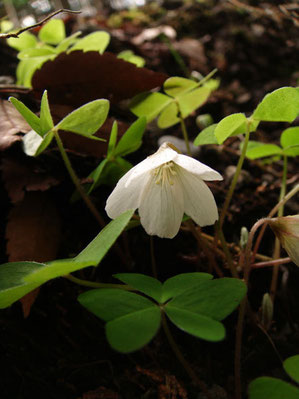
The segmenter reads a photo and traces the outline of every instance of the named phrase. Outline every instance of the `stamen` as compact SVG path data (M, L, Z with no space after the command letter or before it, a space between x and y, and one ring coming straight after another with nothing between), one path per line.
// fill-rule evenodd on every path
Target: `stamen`
M164 185L163 184L167 183L171 185L173 185L175 181L171 178L177 174L175 170L175 166L174 162L170 161L158 167L153 171L153 175L155 176L155 183Z

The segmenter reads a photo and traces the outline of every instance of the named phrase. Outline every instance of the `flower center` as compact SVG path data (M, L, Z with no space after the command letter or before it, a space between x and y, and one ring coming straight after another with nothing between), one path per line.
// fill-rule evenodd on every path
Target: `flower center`
M175 165L173 161L171 161L163 164L155 169L154 168L153 174L155 179L155 183L158 184L162 184L162 185L167 183L173 186L174 182L174 181L173 177L177 174L175 170Z

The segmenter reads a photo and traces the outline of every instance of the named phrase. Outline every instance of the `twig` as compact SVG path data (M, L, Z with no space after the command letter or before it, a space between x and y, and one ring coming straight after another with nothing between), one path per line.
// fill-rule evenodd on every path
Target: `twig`
M64 9L60 9L52 13L41 21L37 23L20 29L16 32L6 33L0 34L0 39L17 38L18 38L20 34L28 30L35 29L33 28L39 27L47 21L57 15L57 14L65 12L65 13L78 14L82 12L80 11L75 11Z
M17 93L26 94L30 92L31 90L30 88L16 85L8 84L9 85L4 84L0 84L0 92L3 93Z
M278 259L262 262L258 262L258 263L251 264L251 268L254 269L268 267L272 267L276 265L280 265L288 263L292 262L290 261L292 260L288 257L284 258Z

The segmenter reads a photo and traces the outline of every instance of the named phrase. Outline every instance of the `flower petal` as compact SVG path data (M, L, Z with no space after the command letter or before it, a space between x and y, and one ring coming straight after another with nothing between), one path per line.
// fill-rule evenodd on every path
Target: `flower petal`
M163 164L168 162L172 160L177 156L177 152L170 148L167 143L163 143L160 147L157 152L152 155L148 157L137 165L130 171L131 173L126 184L127 187L131 182L133 180L138 177L145 172L149 172Z
M173 238L178 233L181 223L184 211L183 205L184 203L182 190L178 180L176 178L172 185L168 184L157 184L153 177L148 183L144 190L140 203L139 209L139 213L141 220L141 224L149 235L156 235L162 238Z
M216 180L223 180L222 176L216 171L215 170L200 162L188 156L180 154L176 154L176 158L172 160L176 163L176 164L183 168L187 171L192 173L198 176L203 180L209 180L207 181Z
M123 176L118 182L112 193L110 195L107 200L105 210L108 215L113 220L127 210L132 209L137 209L139 206L141 197L144 189L148 181L151 177L150 173L145 173L132 180L128 186L127 183L128 179L130 178L131 172L134 168L133 168Z
M182 168L177 168L177 172L181 183L184 197L184 212L189 216L200 226L213 225L218 218L218 212L214 197L208 186L204 182L200 177L189 172Z

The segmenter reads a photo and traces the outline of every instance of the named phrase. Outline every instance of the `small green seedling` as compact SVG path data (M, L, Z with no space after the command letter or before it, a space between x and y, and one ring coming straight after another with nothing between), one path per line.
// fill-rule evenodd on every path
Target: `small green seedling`
M249 141L248 146L246 153L246 156L251 159L254 159L270 157L276 157L280 158L285 156L288 157L295 157L299 155L299 127L291 127L284 130L281 135L280 140L280 146L273 144L267 144L255 141Z
M27 32L22 33L19 38L11 38L7 39L7 43L12 47L19 51L18 56L20 60L17 69L17 84L22 85L27 87L31 87L31 80L35 71L41 67L47 60L52 60L58 55L63 52L69 52L78 50L87 51L97 51L101 54L105 51L110 41L110 35L105 31L94 32L88 35L83 38L79 38L81 31L77 32L70 36L66 37L64 22L59 19L53 19L43 25L37 37L31 33Z
M289 87L285 87L276 90L271 93L267 94L255 110L251 116L247 118L244 114L238 113L230 115L221 120L218 124L214 124L201 131L194 141L194 145L215 144L222 144L227 138L241 134L255 132L258 126L261 121L272 122L293 122L298 115L299 103L299 91L297 88Z
M154 93L143 93L136 96L131 103L130 109L137 117L145 116L148 123L157 117L158 117L157 123L160 128L168 128L178 123L190 115L194 111L205 103L213 90L217 89L219 82L214 79L207 80L205 79L199 82L189 79L178 77L171 77L165 81L163 88L166 94L156 92Z
M93 135L103 124L107 117L109 110L109 100L103 99L95 100L84 105L69 114L55 126L54 125L50 111L47 93L45 90L41 101L40 118L36 115L20 101L14 97L10 97L10 101L20 113L31 127L36 134L36 140L31 143L34 147L37 141L36 150L33 155L38 156L48 147L55 135L57 135L59 130L65 130L95 140L104 140Z

